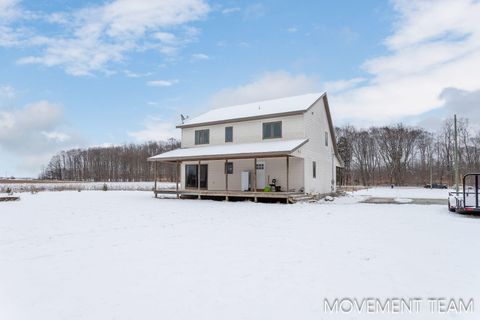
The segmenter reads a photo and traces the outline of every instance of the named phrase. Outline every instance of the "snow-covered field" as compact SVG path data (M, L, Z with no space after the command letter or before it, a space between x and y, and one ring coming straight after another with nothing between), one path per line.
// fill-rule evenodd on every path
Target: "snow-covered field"
M154 186L154 182L150 181L142 182L39 182L33 181L31 182L12 182L0 183L0 192L4 192L8 188L14 192L48 191L82 190L102 190L106 183L108 190L119 190L142 191L152 190ZM175 183L165 182L158 182L158 188L175 188Z
M356 192L346 201L339 199L327 204L319 203L291 205L166 199L154 199L152 192L107 191L23 193L19 202L0 203L0 318L9 320L106 319L363 319L479 319L480 313L480 220L448 213L446 206L432 205L392 204L384 205L357 203L367 194L384 195L393 190L371 189ZM430 313L425 307L420 314L329 314L324 311L324 300L346 297L359 299L373 297L427 298L434 297L474 299L477 304L473 314L448 314ZM437 194L437 190L414 189L386 196L405 198L430 192Z
M364 189L354 192L350 192L349 194L357 196L385 197L392 198L408 198L417 199L421 198L426 199L447 199L449 191L453 191L454 190L442 189L431 189L411 187L397 187L393 188L387 187L374 187L372 188Z

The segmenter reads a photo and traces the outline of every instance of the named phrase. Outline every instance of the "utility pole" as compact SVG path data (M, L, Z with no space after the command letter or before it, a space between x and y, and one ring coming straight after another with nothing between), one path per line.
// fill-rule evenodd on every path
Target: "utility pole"
M455 113L454 118L454 157L455 165L454 163L455 169L455 179L456 191L458 194L459 190L459 186L458 182L459 174L459 168L458 149L458 143L457 124L457 117Z
M432 164L433 159L432 155L432 151L430 149L430 162L429 160L430 168L430 186L432 189L433 181L433 162Z

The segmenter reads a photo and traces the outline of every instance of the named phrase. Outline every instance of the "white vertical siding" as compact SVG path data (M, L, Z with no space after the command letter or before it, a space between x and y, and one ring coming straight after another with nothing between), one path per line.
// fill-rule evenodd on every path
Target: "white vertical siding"
M248 121L244 121L207 126L203 126L191 128L186 128L182 129L182 148L197 147L206 146L204 145L195 145L195 130L210 129L210 143L207 145L214 145L236 143L246 143L259 142L263 141L263 123L266 122L282 121L282 138L278 138L283 140L294 139L299 139L304 138L305 135L303 123L303 115L291 115L293 116L277 117L273 118ZM233 126L233 142L225 142L225 128L230 126ZM271 141L276 139L269 139L266 141Z
M324 103L322 98L304 114L305 132L309 141L302 147L300 151L305 160L305 175L304 179L305 183L305 191L308 193L327 193L335 191L336 167L336 158L334 154L332 135L330 131ZM316 161L316 178L313 178L313 161ZM328 132L328 146L325 146L325 132Z
M287 191L286 180L286 157L274 158L258 159L266 162L265 166L266 170L265 181L266 185L270 183L274 177L277 181L277 185L281 185L282 191ZM233 174L228 174L228 190L237 191L241 190L241 171L250 171L250 179L254 178L253 172L254 168L254 159L242 159L240 160L228 160L233 163ZM202 161L201 164L208 164L208 190L225 190L225 176L224 172L225 160L216 160L214 161ZM290 158L289 189L297 191L303 188L303 159L299 158ZM190 164L198 164L198 161L182 162L181 169L181 187L185 186L185 165ZM251 179L251 186L253 187L253 181Z

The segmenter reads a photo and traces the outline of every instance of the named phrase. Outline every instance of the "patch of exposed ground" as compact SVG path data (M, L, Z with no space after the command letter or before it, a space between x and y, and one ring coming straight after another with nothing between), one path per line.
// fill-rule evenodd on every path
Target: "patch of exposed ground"
M438 199L418 198L414 198L410 199L402 198L403 199L384 197L371 197L361 201L361 203L378 204L406 204L429 205L446 205L448 200L444 199ZM405 200L410 200L408 201Z

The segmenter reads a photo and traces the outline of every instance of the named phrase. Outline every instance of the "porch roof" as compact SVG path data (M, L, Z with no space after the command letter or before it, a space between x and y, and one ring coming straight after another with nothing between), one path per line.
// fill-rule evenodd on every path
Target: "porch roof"
M257 157L259 158L266 157L287 156L299 148L306 143L309 139L297 139L293 140L285 140L238 144L227 144L189 148L182 148L170 151L148 158L148 161L175 161L198 160L233 159L241 159Z

